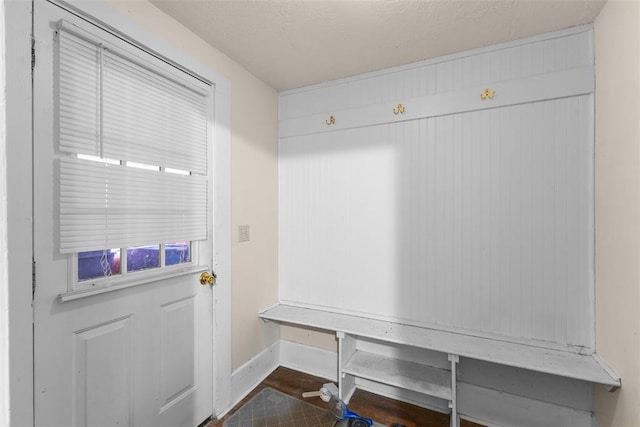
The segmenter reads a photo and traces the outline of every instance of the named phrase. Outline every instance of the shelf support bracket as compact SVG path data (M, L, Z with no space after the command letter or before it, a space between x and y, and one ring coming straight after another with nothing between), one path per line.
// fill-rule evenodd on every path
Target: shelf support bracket
M460 427L460 422L457 409L457 365L459 362L459 356L454 354L448 354L448 359L451 363L451 381L452 399L449 403L449 407L451 410L451 427Z
M344 372L344 367L356 350L356 338L341 331L336 331L336 336L338 340L338 388L339 390L338 397L347 404L355 390L355 377Z

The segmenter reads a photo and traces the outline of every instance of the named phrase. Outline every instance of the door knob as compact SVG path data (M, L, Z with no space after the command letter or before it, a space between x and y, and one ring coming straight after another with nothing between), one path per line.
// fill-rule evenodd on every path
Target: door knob
M201 285L214 285L216 282L216 277L217 277L213 271L210 275L210 273L206 271L200 275L200 281Z

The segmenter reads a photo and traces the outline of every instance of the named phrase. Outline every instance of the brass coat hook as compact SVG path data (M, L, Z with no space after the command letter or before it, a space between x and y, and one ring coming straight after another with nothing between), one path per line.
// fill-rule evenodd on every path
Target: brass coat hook
M405 107L400 103L399 103L396 108L393 109L393 113L396 115L400 114L404 114L405 110Z
M492 99L494 98L496 94L495 91L492 91L488 88L486 88L480 95L481 99L484 100L488 99Z
M331 115L329 119L325 121L327 125L334 125L335 123L335 119L333 115Z

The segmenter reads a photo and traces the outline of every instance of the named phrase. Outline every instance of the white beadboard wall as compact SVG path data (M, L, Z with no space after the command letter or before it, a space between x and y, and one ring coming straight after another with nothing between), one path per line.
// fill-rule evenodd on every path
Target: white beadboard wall
M461 112L389 123L356 125L341 129L280 137L280 221L279 252L280 300L433 327L530 342L540 345L594 347L593 312L593 97L591 89L535 102L514 102L510 105L473 111L461 104ZM286 121L325 112L338 115L343 110L357 111L379 103L391 103L517 79L526 87L529 78L593 65L592 28L579 28L404 68L283 93L280 98L281 128ZM480 93L473 91L474 103Z
M496 82L506 82L584 66L593 65L593 35L591 26L582 26L575 28L460 54L388 70L284 92L280 95L279 108L280 120L284 120L345 109L385 103L397 103L407 99L490 84Z

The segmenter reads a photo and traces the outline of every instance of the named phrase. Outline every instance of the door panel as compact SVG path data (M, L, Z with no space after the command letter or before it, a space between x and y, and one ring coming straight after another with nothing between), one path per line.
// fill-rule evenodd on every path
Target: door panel
M132 316L126 317L95 326L88 329L74 333L73 372L75 376L74 386L72 394L75 407L75 425L102 425L106 426L131 425L133 409L132 354Z
M166 304L161 307L161 377L162 405L161 412L163 412L184 396L192 392L197 387L197 362L195 350L196 346L196 333L185 333L185 331L197 331L197 308L194 296Z
M59 254L57 234L56 171L55 79L56 75L56 23L62 19L84 29L98 31L93 25L47 2L37 0L34 5L34 32L37 62L34 75L34 258L37 264L37 286L34 298L34 328L35 426L196 426L213 413L213 289L199 284L197 272L64 302L57 297L69 291L70 274L76 274L68 256ZM197 264L205 269L212 269L211 235L208 242L199 244Z

